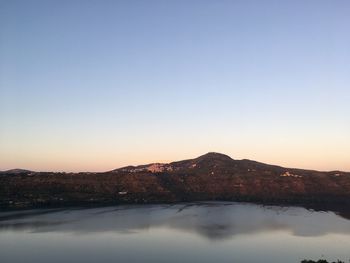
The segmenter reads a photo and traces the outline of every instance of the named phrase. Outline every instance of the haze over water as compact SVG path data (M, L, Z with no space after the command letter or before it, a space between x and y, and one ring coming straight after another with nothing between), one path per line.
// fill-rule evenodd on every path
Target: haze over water
M51 262L55 263L68 262L188 262L229 262L242 263L249 262L296 263L305 258L318 259L322 257L329 260L339 259L346 260L350 258L350 220L331 212L317 212L298 207L259 206L253 204L218 202L194 203L171 205L120 206L86 209L50 209L7 212L0 212L0 251L2 263L22 262L37 263Z

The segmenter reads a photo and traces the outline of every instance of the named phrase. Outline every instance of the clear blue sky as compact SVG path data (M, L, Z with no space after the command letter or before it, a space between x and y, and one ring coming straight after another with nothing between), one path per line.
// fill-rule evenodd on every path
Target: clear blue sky
M219 151L238 159L247 158L282 165L327 170L337 169L350 170L350 1L330 0L250 1L196 0L122 1L92 0L34 1L0 0L0 170L18 167L38 170L91 171L103 171L124 165L158 161L169 161L194 157L209 151Z

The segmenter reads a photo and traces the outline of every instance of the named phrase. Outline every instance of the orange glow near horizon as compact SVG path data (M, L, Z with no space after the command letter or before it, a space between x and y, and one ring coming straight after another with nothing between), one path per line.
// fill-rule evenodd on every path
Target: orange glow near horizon
M33 154L28 156L17 154L4 156L0 156L2 160L1 166L1 170L7 170L17 168L27 169L37 171L53 171L76 172L88 171L93 172L103 172L130 165L139 165L158 162L163 163L195 158L212 150L194 151L184 154L177 152L169 152L165 153L157 152L138 152L134 153L128 152L117 152L113 153L109 152L104 153L98 152L93 152L80 154L76 153L67 154L63 153L56 153L51 155L42 153ZM241 151L244 153L239 155L225 151L215 151L228 155L234 159L249 159L269 164L277 165L285 167L317 170L324 171L340 170L343 171L350 171L350 166L347 156L339 153L335 158L328 152L315 154L291 152L277 152L269 153L260 152L250 153Z

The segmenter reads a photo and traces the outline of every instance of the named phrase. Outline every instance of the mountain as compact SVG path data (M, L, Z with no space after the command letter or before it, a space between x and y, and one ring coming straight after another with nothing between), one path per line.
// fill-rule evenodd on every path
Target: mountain
M220 153L212 152L207 153L194 159L180 161L169 163L153 163L145 165L135 166L129 166L116 169L110 172L127 172L131 173L140 172L165 173L167 172L176 173L203 174L216 172L220 174L227 173L243 173L251 171L263 170L265 169L276 170L287 169L278 166L270 165L249 160L246 159L242 160L235 160L228 156Z
M1 171L0 170L0 174L25 174L31 173L32 171L24 169L9 169L11 170Z
M280 167L249 160L236 160L226 155L212 152L192 159L168 163L155 163L137 166L129 166L102 173L64 173L42 172L3 172L0 178L0 208L21 208L47 206L85 205L131 203L146 203L219 200L232 201L247 201L267 203L290 204L350 204L350 173L337 171L327 172Z

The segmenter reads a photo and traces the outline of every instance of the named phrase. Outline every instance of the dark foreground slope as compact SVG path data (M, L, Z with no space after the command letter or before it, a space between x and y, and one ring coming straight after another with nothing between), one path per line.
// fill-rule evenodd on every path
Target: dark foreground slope
M22 208L48 206L84 205L131 203L148 203L215 200L236 201L247 201L271 203L308 204L350 204L350 173L336 171L332 172L322 172L307 170L285 168L247 160L234 160L225 155L217 153L209 153L198 158L165 164L154 164L138 166L130 166L103 173L68 173L32 172L24 170L16 173L4 172L0 173L0 208Z

